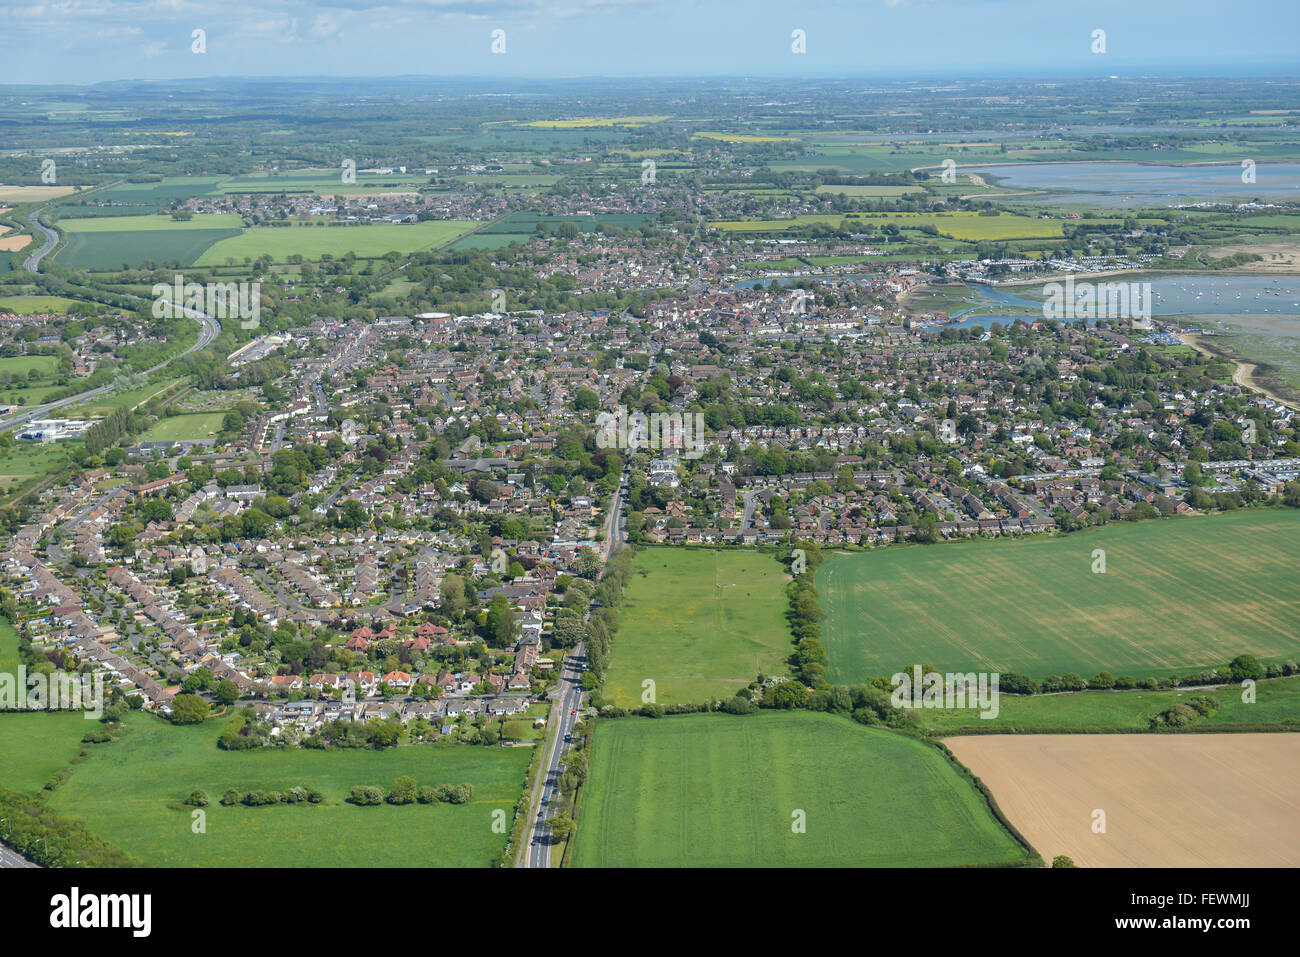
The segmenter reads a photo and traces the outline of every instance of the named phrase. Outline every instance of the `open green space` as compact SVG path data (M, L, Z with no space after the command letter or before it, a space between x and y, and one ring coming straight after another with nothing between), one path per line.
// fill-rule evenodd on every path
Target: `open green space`
M82 744L82 738L88 731L102 727L98 721L87 718L81 711L29 712L0 712L0 786L29 793L39 792L55 773L69 764L83 748L100 747ZM8 625L0 625L1 630Z
M507 828L522 790L532 748L414 745L385 750L263 750L226 753L215 745L224 722L220 718L197 726L173 726L148 715L130 714L126 723L128 732L119 742L97 746L50 798L51 809L82 822L94 833L148 864L160 866L480 867L489 865L504 847L508 835L493 831L493 811L504 810ZM401 774L413 776L420 785L471 783L475 794L468 804L354 806L345 802L353 785L377 785L387 791ZM283 790L296 785L319 789L326 799L322 805L222 806L217 802L225 790ZM181 804L194 788L207 790L213 802L206 810L206 833L192 833L191 809Z
M983 798L940 751L916 739L818 712L769 712L743 717L716 714L610 720L597 723L574 853L574 866L607 867L904 866L962 866L1021 863L1028 854L994 818ZM805 833L795 833L796 811L805 814Z
M265 226L248 228L238 235L222 239L198 257L198 265L221 265L233 258L236 262L268 255L273 261L283 262L291 255L298 254L309 260L317 260L326 255L338 258L350 252L361 258L379 258L390 252L407 254L444 245L474 228L477 223L461 221L428 221L403 224L325 225L321 224L274 227Z
M628 583L604 687L607 699L622 707L640 707L646 679L654 682L657 703L665 705L687 702L700 703L733 695L760 674L769 675L785 672L784 660L792 651L790 631L784 617L788 604L783 587L789 579L784 567L771 555L752 551L667 548L647 548L636 556L637 572Z
M1087 678L1105 669L1115 675L1157 677L1221 666L1240 653L1252 653L1267 663L1300 655L1300 595L1295 586L1295 570L1300 561L1300 513L1293 510L1261 510L1222 515L1118 525L1064 536L893 548L836 558L818 568L816 582L826 620L821 623L831 683L852 684L924 663L945 671L1015 671L1037 677L1073 672ZM1097 548L1105 552L1106 572L1093 572Z
M18 652L19 642L17 631L8 620L0 617L0 674L13 674L19 662Z
M79 301L65 297L33 295L34 296L18 296L0 297L0 312L10 312L24 315L53 313L58 314L66 313L69 307L87 305Z
M39 375L45 376L52 374L57 370L59 363L58 357L50 355L26 355L0 358L0 374L7 373L16 376L29 376L34 369Z

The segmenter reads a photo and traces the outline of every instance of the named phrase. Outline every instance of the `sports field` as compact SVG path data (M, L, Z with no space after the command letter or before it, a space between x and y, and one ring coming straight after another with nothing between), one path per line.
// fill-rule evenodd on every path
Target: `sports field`
M504 809L507 829L522 789L532 749L417 745L385 750L265 750L232 753L219 750L215 743L224 723L219 717L197 726L172 726L148 715L129 715L127 737L111 744L93 746L90 755L49 799L52 810L85 823L90 831L150 865L192 867L322 866L486 867L504 846L508 835L492 831L494 810ZM353 785L376 785L388 790L399 775L412 775L420 785L471 783L474 799L465 805L423 805L356 807L345 802ZM326 799L322 805L222 806L217 802L226 789L285 789L297 785L319 789ZM207 833L191 833L191 809L181 804L193 788L206 789L213 803L206 809Z
M214 437L221 429L224 413L220 412L184 414L161 418L144 434L143 441L176 441L200 439Z
M687 702L700 703L733 695L760 674L771 675L786 672L784 661L794 649L784 614L788 605L784 590L789 575L774 556L751 551L666 548L647 548L635 557L638 571L627 584L604 687L608 700L622 707L640 707L645 679L654 680L657 703L665 705Z
M1061 537L904 547L837 558L820 566L815 579L826 620L821 623L831 683L855 683L924 662L944 671L1013 670L1036 677L1074 672L1086 678L1102 671L1137 677L1156 677L1223 665L1238 654L1251 653L1268 663L1300 654L1300 592L1296 587L1296 569L1300 562L1300 511L1270 510L1120 525ZM1106 573L1093 573L1095 548L1105 551Z
M1115 867L1300 867L1300 734L1196 734L1192 735L1002 735L945 739L947 745L990 789L1004 813L1046 860L1063 853L1080 866ZM1104 832L1093 830L1098 811L1104 812Z
M717 714L602 721L595 730L590 779L581 805L574 866L604 867L903 866L954 866L1021 862L1028 856L991 815L982 797L937 749L902 735L822 713L795 711L737 717ZM795 833L796 811L805 812L805 833Z

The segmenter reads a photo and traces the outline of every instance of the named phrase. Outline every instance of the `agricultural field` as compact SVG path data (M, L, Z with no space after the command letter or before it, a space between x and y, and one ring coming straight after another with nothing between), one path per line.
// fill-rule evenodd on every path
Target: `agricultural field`
M477 223L456 221L428 221L408 224L372 224L345 226L310 225L283 227L251 227L234 236L221 239L198 257L197 265L221 265L232 259L257 258L265 255L278 262L284 262L290 255L297 254L309 260L316 260L327 254L339 258L351 252L360 258L377 258L394 251L405 254L446 245L475 227Z
M855 683L924 662L944 671L1016 671L1036 677L1073 672L1087 678L1105 669L1115 675L1157 677L1221 666L1239 654L1252 653L1267 663L1298 656L1300 645L1295 626L1300 607L1293 576L1300 557L1300 514L1280 509L1112 526L1061 537L894 548L833 559L817 569L816 582L826 620L821 623L832 683ZM1093 573L1094 548L1105 551L1106 573Z
M160 418L142 437L142 441L179 441L211 438L221 431L224 413L220 412L182 414Z
M71 194L77 191L79 187L73 186L41 185L8 185L0 184L0 203L7 203L13 205L42 202Z
M1047 861L1062 853L1082 867L1300 867L1300 734L1193 734L1189 735L997 735L945 739L955 756L989 787L1004 814ZM1093 833L1095 811L1105 812L1105 833Z
M841 195L857 199L866 198L895 198L911 194L922 193L926 191L919 187L878 185L821 185L814 191L819 194Z
M197 726L172 726L150 716L132 713L127 720L128 735L111 744L97 745L49 800L52 810L83 822L95 834L150 865L192 867L324 866L486 867L503 848L507 835L492 832L493 811L503 809L509 821L523 788L532 748L413 745L382 751L265 750L233 753L219 750L215 744L224 722L218 718ZM357 807L345 802L353 785L391 786L396 777L406 774L423 784L472 784L475 792L470 804ZM226 788L280 790L297 785L316 788L326 796L322 805L221 806L217 801ZM207 834L192 834L190 810L181 803L194 788L206 789L214 802L207 809Z
M574 853L575 867L942 866L1013 864L1025 861L1028 853L995 820L981 796L940 751L913 738L818 712L769 712L743 717L716 714L601 721L596 730ZM806 813L806 833L794 833L795 810Z
M785 659L792 652L790 632L784 618L788 603L783 589L790 577L773 556L756 552L695 549L646 548L636 556L637 573L628 583L604 687L607 700L621 707L640 707L645 679L654 680L657 704L696 703L732 696L758 676L785 672Z
M578 129L620 127L636 127L659 123L672 117L668 115L644 115L640 116L626 116L607 118L592 117L551 120L537 120L518 124L525 127L549 129Z
M958 211L949 213L920 213L908 212L873 214L847 214L843 215L805 214L786 219L714 221L710 225L725 232L737 233L754 232L779 232L817 225L827 226L839 230L860 230L869 224L881 229L891 223L903 230L933 226L941 236L971 242L1039 238L1054 238L1063 236L1062 222L1054 219L1042 219L1004 212L994 216L984 216L977 212Z
M243 226L242 218L234 214L195 215L188 221L174 220L168 215L130 215L67 219L59 220L58 227L67 234L67 246L55 255L60 265L76 268L97 269L116 269L127 263L134 265L146 260L158 262L178 261L184 265L192 265L204 251L218 241L239 235Z

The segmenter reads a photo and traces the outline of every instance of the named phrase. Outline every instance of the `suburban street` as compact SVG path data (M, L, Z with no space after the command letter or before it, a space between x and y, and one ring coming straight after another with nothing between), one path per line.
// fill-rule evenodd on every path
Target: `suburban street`
M560 678L551 721L545 741L541 785L530 806L527 838L529 842L524 855L524 867L543 868L551 866L552 838L544 823L559 793L559 780L563 759L568 749L565 739L571 734L583 707L582 676L586 666L585 645L580 642L565 659ZM625 502L627 478L626 472L612 500L607 524L604 557L606 563L621 544L625 534L623 510Z
M568 751L564 740L572 731L578 720L577 712L582 708L582 675L586 662L584 645L580 642L565 659L559 683L559 693L552 712L554 717L548 729L540 793L535 797L527 833L530 842L525 855L525 867L542 868L551 866L552 838L544 823L559 793L559 781L564 754Z

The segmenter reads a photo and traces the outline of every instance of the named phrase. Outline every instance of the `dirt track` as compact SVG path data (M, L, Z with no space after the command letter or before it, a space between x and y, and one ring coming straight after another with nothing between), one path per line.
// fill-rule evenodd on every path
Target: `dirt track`
M1113 735L995 735L949 738L944 742L990 789L1004 813L1048 862L1056 855L1065 854L1082 867L1300 867L1300 734L1253 734ZM1098 808L1106 813L1106 833L1093 833L1093 814Z

